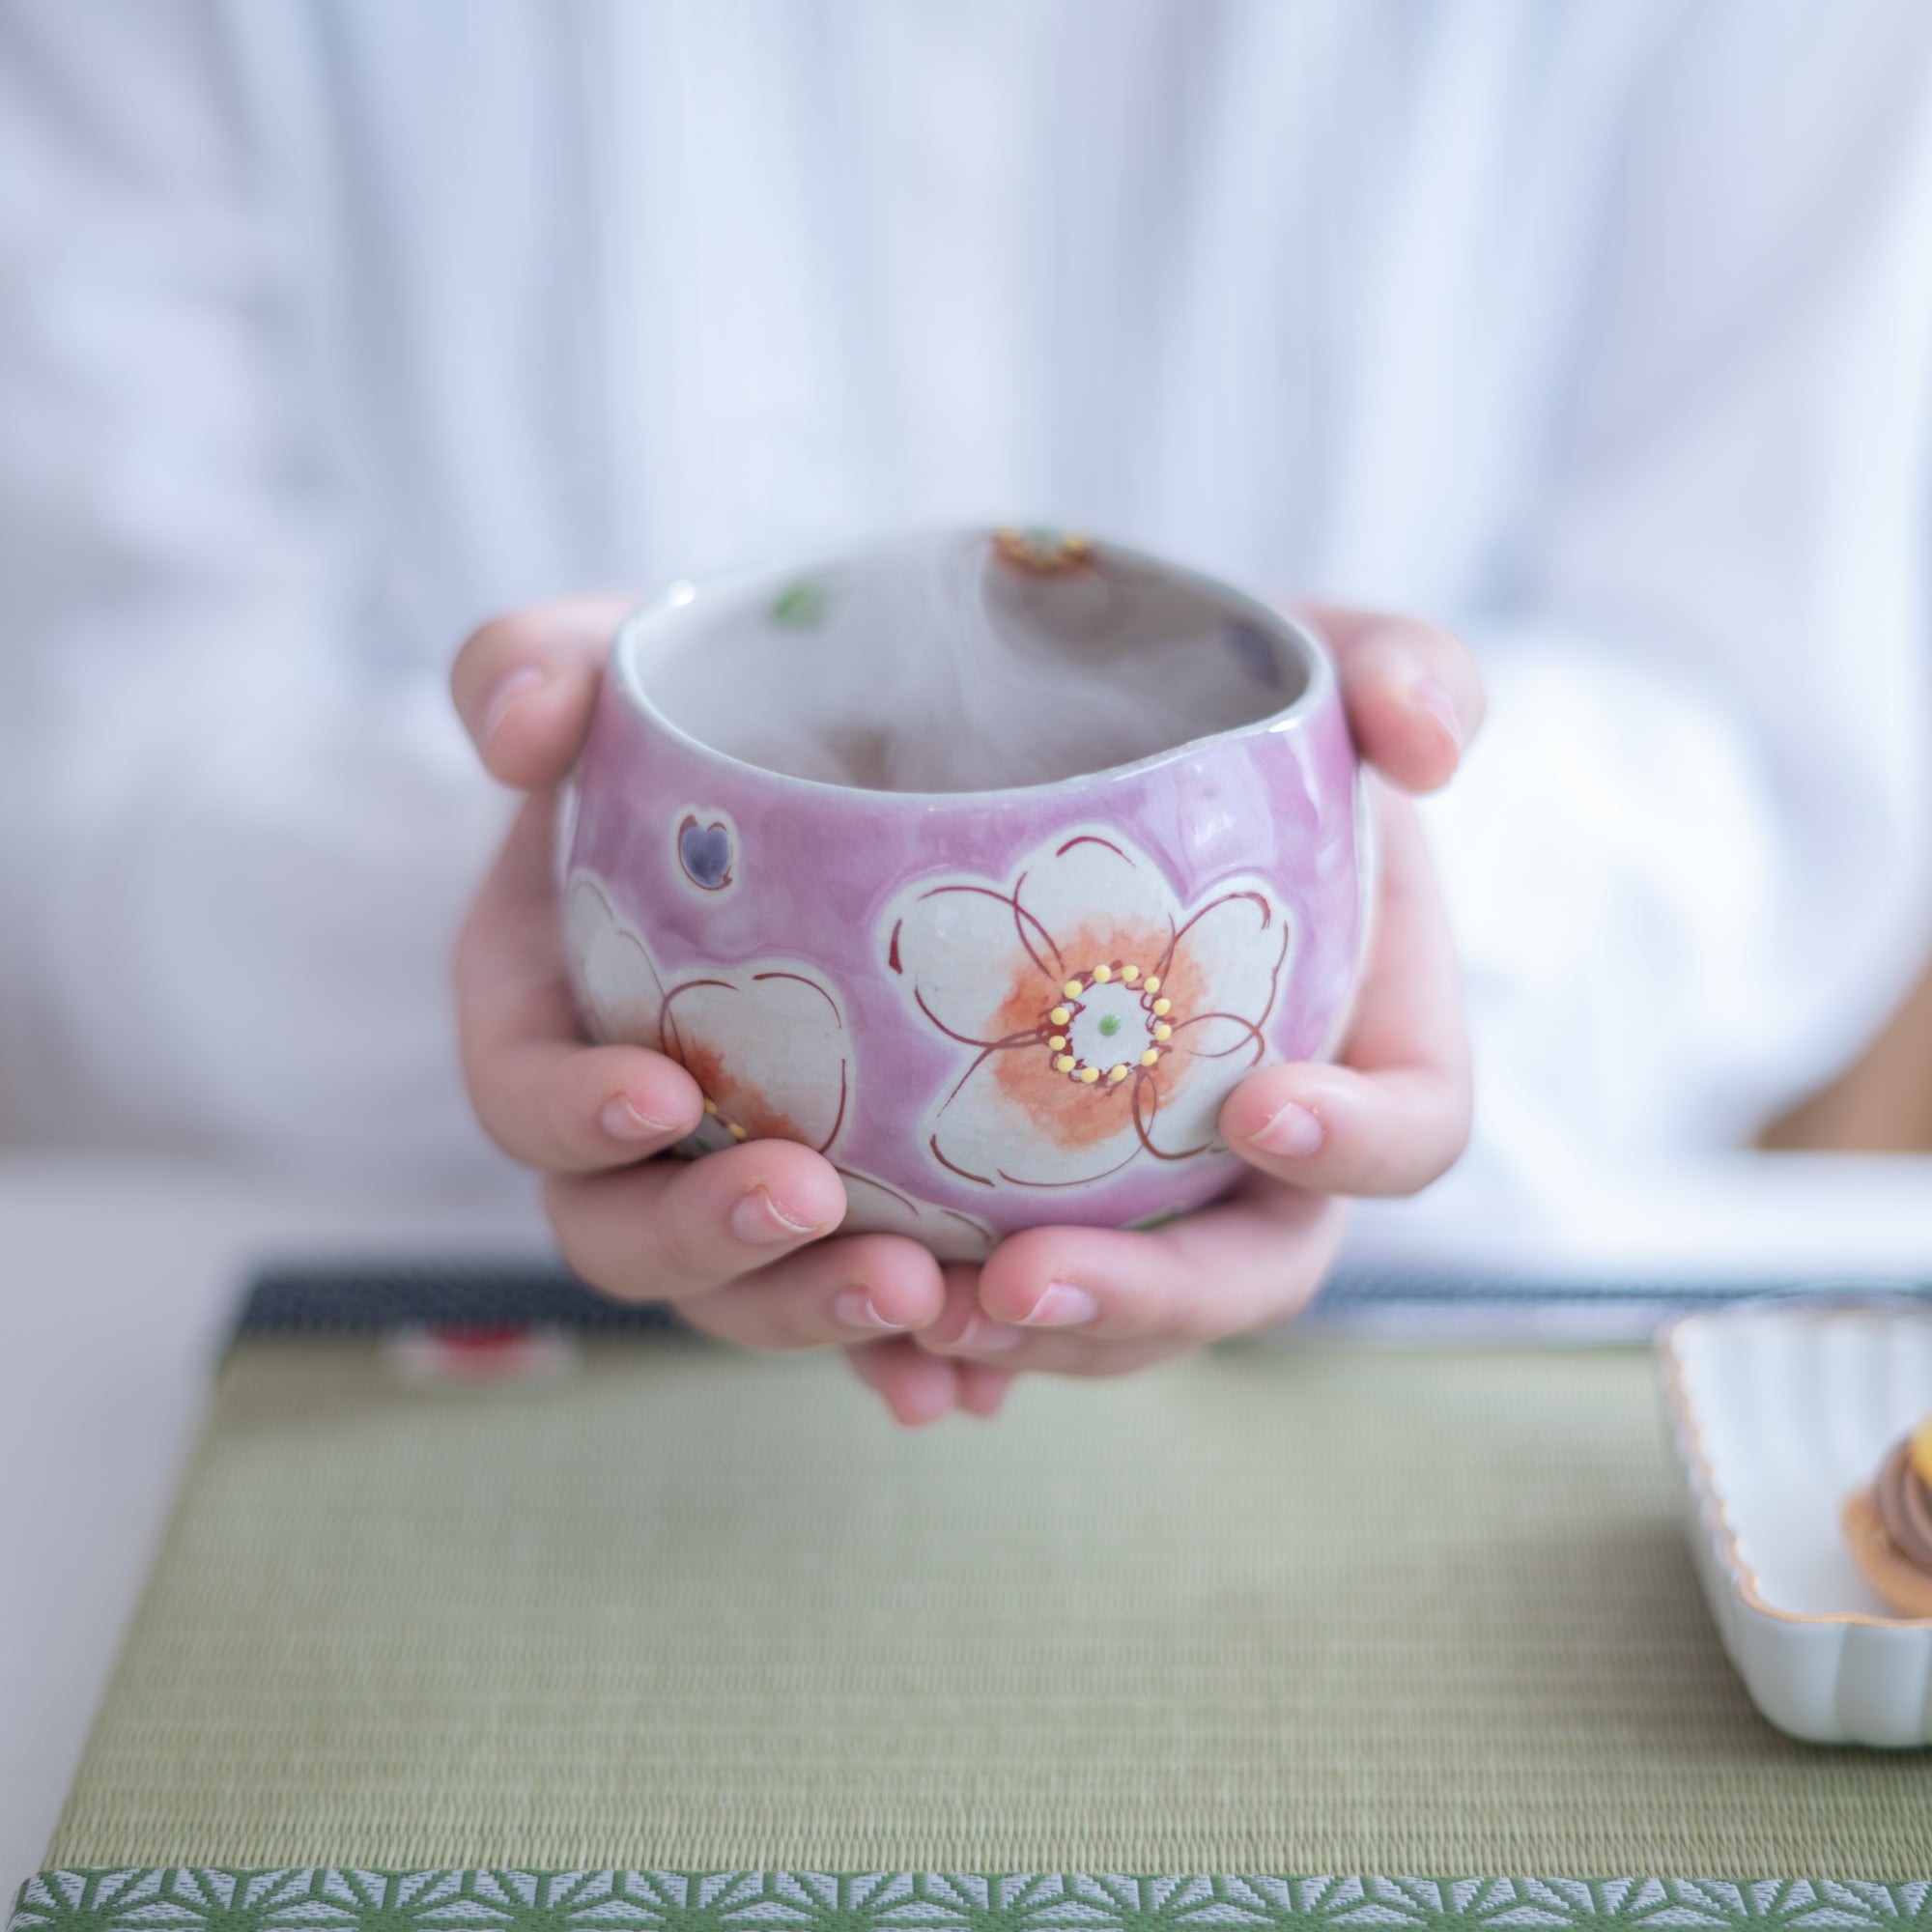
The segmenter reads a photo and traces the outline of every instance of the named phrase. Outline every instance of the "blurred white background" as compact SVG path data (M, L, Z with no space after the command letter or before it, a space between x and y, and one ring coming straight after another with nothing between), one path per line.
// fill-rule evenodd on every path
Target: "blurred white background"
M1433 814L1482 1054L1475 1176L1533 1198L1580 1163L1746 1141L1873 1040L1932 955L1932 638L1925 602L1932 405L1932 18L1916 0L1628 0L1577 7L1345 0L13 0L0 14L0 1106L16 1140L191 1146L307 1173L490 1175L454 1071L444 963L453 923L503 818L450 719L441 680L464 630L497 610L597 583L636 587L906 522L1033 515L1134 538L1259 587L1402 608L1458 627L1485 664L1493 714L1464 780Z

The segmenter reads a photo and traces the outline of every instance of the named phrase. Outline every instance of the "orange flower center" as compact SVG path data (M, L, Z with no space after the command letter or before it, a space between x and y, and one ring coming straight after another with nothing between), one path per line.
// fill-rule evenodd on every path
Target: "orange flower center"
M758 1090L736 1078L729 1069L722 1050L682 1031L675 1042L666 1041L703 1093L705 1119L690 1137L707 1151L753 1138L785 1138L810 1144L807 1134Z
M1076 1085L1120 1087L1136 1072L1153 1068L1171 1049L1173 999L1163 993L1160 976L1144 973L1136 962L1103 961L1065 980L1058 1001L1040 1017L1040 1034L1056 1072Z
M1175 958L1164 975L1149 963L1167 959L1173 949L1171 932L1103 918L1061 938L1060 957L1094 961L1056 982L1044 1008L1037 964L1024 954L1012 962L1010 988L995 1018L999 1033L1012 1047L994 1056L994 1074L1002 1090L1040 1131L1065 1149L1098 1145L1122 1130L1143 1081L1156 1075L1171 1089L1191 1062L1174 1059L1173 1038L1184 1011L1207 1002L1199 972Z

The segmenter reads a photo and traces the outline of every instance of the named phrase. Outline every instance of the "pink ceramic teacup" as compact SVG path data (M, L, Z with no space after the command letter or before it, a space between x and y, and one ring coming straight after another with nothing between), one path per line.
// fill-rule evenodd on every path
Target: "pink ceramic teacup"
M905 537L823 567L677 587L620 630L563 830L560 867L579 1008L593 1037L648 1044L684 1064L706 1094L706 1118L687 1152L780 1134L821 1150L845 1177L849 1231L900 1232L948 1258L976 1259L1001 1235L1044 1222L1142 1225L1210 1201L1243 1171L1215 1132L1221 1101L1257 1065L1331 1052L1350 1006L1368 915L1363 791L1331 662L1308 629L1222 584L1124 548L1044 531L972 531Z

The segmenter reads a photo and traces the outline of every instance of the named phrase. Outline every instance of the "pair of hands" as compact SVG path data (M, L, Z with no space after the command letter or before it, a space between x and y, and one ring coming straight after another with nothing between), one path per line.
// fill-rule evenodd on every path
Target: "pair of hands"
M546 1175L545 1205L566 1261L586 1281L615 1297L671 1300L694 1326L755 1349L840 1347L902 1425L929 1424L953 1408L991 1417L1020 1371L1117 1374L1290 1317L1315 1293L1340 1240L1341 1196L1412 1193L1448 1169L1467 1140L1471 1082L1454 956L1410 793L1445 784L1482 716L1481 684L1468 653L1447 633L1414 621L1328 607L1304 607L1335 649L1351 731L1374 772L1383 857L1374 943L1349 1042L1339 1065L1280 1065L1253 1073L1223 1105L1220 1133L1252 1171L1224 1202L1151 1233L1044 1226L1006 1238L980 1265L943 1264L909 1238L835 1235L846 1209L842 1183L828 1159L791 1141L755 1140L688 1163L649 1160L697 1125L703 1095L684 1066L639 1046L586 1044L570 995L554 875L554 799L582 746L623 600L588 597L497 619L467 640L451 673L454 702L490 774L529 796L464 926L455 966L464 1070L480 1122L508 1154Z

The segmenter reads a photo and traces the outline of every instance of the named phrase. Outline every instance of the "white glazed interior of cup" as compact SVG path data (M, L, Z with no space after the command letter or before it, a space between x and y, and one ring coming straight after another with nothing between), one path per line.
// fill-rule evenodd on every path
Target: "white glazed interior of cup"
M1236 591L1129 550L1043 531L973 531L907 537L817 569L760 574L681 593L627 628L619 656L633 690L678 731L738 761L797 779L887 792L972 792L1046 783L1123 766L1292 711L1321 678L1316 652L1290 622Z

